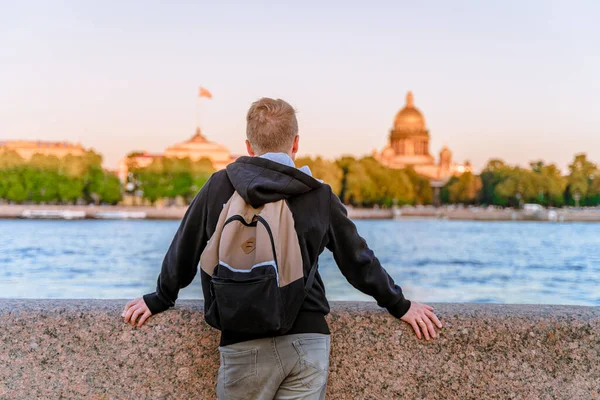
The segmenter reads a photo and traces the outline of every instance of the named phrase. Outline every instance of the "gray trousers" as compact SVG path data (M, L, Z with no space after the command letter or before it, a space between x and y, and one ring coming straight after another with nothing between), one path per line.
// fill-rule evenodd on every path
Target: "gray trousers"
M330 335L311 333L309 334L298 334L253 340L220 347L220 367L218 373L217 394L218 400L272 400L325 400L330 348Z

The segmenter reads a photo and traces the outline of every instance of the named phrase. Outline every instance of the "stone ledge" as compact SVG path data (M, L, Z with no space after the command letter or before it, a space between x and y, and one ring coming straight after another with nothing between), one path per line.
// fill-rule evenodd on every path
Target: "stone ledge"
M405 323L399 322L372 303L334 302L329 319L332 331L332 350L327 399L543 399L600 399L600 307L523 305L433 304L445 326L439 338L432 342L418 341ZM203 322L201 301L180 301L175 308L154 317L142 328L134 328L121 322L120 313L127 300L16 300L0 299L0 399L68 398L77 399L213 399L218 362L218 333Z

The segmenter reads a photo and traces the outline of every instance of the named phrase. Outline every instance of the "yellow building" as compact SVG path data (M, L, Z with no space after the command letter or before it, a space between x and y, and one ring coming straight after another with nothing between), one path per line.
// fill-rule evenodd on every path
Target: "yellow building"
M207 158L212 162L213 166L217 171L223 169L234 160L226 147L216 143L208 141L202 134L200 128L198 127L195 134L191 138L186 141L179 143L167 148L164 153L164 157L185 158L189 158L193 161L197 161L203 158Z
M145 152L134 155L126 157L120 160L117 169L117 175L119 179L122 183L126 183L128 176L130 167L131 168L134 166L138 168L142 168L146 167L151 164L154 159L162 157L162 155L158 154L150 154Z
M434 158L430 153L430 133L426 126L425 119L421 111L415 107L413 94L409 91L406 97L406 105L396 114L393 127L389 135L389 143L381 153L375 151L373 155L379 162L391 168L399 168L411 167L419 174L429 179L433 187L440 187L453 176L457 176L470 169L468 165L457 165L452 160L452 154L449 148L444 146L440 152L437 164Z
M156 158L164 157L177 158L189 158L193 161L197 161L204 158L210 160L215 170L219 170L224 169L227 165L235 160L225 146L209 141L203 136L198 126L194 135L186 141L175 144L165 149L164 154L156 154L142 153L122 159L119 163L118 170L118 176L122 182L126 182L128 175L130 166L135 165L141 168L148 166Z
M68 155L77 156L83 156L88 150L84 149L79 143L74 144L67 142L37 141L17 140L13 140L11 141L0 141L0 148L3 149L17 152L20 156L26 160L29 160L33 155L37 154L49 156L54 156L61 158Z

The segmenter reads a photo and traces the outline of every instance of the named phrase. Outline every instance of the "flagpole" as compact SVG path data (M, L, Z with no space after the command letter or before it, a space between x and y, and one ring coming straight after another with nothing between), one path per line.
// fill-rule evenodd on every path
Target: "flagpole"
M211 99L212 95L209 91L204 88L200 86L198 89L197 99L196 120L197 129L197 133L201 133L200 123L201 117L201 98L204 97Z
M200 103L201 101L201 97L198 92L196 96L197 101L196 108L196 123L197 131L201 131L200 129L201 107Z

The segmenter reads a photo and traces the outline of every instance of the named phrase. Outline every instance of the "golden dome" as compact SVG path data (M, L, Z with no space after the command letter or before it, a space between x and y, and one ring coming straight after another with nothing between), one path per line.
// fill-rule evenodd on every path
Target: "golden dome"
M425 131L425 120L423 115L414 105L413 93L409 91L406 97L406 106L396 114L394 122L394 130L398 132L405 131Z

